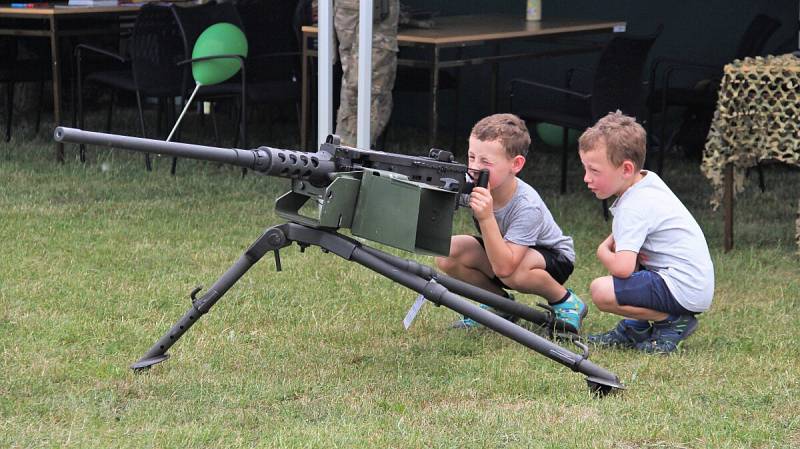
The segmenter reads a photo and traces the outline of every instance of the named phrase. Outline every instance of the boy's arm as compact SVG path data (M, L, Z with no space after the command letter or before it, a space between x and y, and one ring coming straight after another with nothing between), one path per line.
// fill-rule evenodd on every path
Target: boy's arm
M638 254L634 251L624 250L617 252L615 246L615 242L612 233L600 244L597 250L597 257L606 268L612 276L619 278L628 278L635 270L637 263Z
M506 241L501 234L493 212L493 200L487 188L475 187L470 196L470 206L480 228L485 248L493 273L500 278L510 276L517 268L527 251L527 247Z
M502 278L510 276L516 270L529 247L512 243L505 240L500 233L499 227L495 219L493 213L489 217L484 220L478 220L485 248L492 270L496 276Z

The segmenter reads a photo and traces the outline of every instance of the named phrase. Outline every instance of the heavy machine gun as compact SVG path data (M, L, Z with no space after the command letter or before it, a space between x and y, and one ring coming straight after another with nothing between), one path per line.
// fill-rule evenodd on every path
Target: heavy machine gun
M267 175L291 179L291 190L276 200L276 213L289 222L269 227L213 285L198 298L202 286L190 292L191 308L130 368L141 370L166 360L169 348L237 282L245 272L270 251L274 252L277 270L281 270L279 251L295 242L303 249L312 245L368 268L418 293L428 301L447 307L575 371L584 373L591 391L602 394L625 388L616 375L588 360L588 348L576 338L571 341L583 351L576 354L465 299L469 298L503 312L535 323L551 333L575 331L559 320L547 306L535 309L439 273L431 267L378 250L337 232L341 228L349 228L353 235L415 253L448 255L454 212L474 185L486 186L488 171L471 182L467 166L455 162L451 153L434 149L426 156L414 156L354 148L341 145L337 136L329 136L316 153L265 147L249 150L220 148L93 132L59 126L53 135L57 142L97 145L135 151L219 162L239 166Z

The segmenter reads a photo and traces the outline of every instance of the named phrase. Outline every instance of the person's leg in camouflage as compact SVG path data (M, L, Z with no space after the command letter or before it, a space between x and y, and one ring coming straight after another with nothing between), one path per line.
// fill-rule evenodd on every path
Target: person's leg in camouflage
M340 1L334 3L334 24L339 42L339 56L342 63L343 75L340 97L340 104L337 114L336 132L344 144L352 146L356 145L357 114L358 46L358 2L350 0ZM373 24L373 38L372 61L373 71L371 105L371 142L375 141L387 124L392 108L391 92L393 88L396 70L397 38L397 26L399 5L396 0L389 1L390 9L386 19Z

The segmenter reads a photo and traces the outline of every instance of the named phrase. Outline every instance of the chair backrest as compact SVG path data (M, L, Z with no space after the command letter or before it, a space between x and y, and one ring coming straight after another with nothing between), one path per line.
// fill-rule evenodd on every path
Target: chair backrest
M172 11L175 15L175 19L182 32L186 47L186 57L190 59L194 44L199 36L209 27L218 23L230 23L242 29L244 28L241 18L237 11L236 7L231 3L222 3L211 2L200 5L184 6L173 5Z
M768 40L781 25L780 21L774 18L761 14L759 14L750 22L739 43L735 56L736 59L741 59L747 57L752 57L761 55Z
M296 21L302 19L302 14L298 15L298 9L303 5L303 0L238 0L235 5L244 23L244 30L250 46L249 54L254 57L248 60L248 78L252 77L254 82L285 81L298 78L300 61L298 33L299 25ZM286 54L286 57L270 58L259 58L260 55Z
M178 68L177 63L185 58L185 50L180 30L174 17L170 5L153 3L143 5L136 19L129 47L129 52L132 62L134 81L140 90L158 89L162 91L168 87L180 89L184 72Z
M594 121L610 112L620 110L627 115L636 116L642 111L643 71L650 50L662 29L660 25L656 32L652 35L639 37L625 34L614 36L607 44L600 55L595 73L592 91L591 110Z

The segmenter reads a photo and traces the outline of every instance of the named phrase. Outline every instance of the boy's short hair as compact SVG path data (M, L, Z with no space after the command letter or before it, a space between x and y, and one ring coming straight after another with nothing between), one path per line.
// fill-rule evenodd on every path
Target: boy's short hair
M618 110L604 116L593 126L587 129L579 138L579 151L584 153L595 150L599 142L603 141L606 146L608 159L615 167L619 167L625 160L630 160L634 165L636 170L643 169L646 155L646 133L643 127L632 117L628 116Z
M525 121L513 114L507 113L489 115L482 119L475 124L471 131L471 135L477 139L486 142L499 141L505 150L510 159L519 155L523 157L527 155L531 140Z

